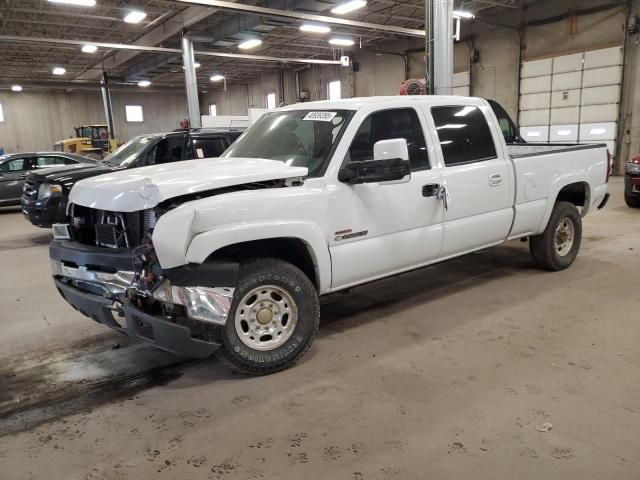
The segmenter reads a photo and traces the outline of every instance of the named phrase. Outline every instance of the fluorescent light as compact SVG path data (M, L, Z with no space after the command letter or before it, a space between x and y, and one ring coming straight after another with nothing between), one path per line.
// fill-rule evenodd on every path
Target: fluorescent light
M92 7L96 5L96 0L47 0L51 3L60 4L72 5L77 6L85 6Z
M605 128L599 127L601 128L592 128L589 133L592 135L601 135L606 133L606 128Z
M454 10L452 13L454 18L464 18L468 19L475 18L474 14L470 12L461 10Z
M52 73L55 75L63 75L66 73L66 69L62 67L55 67L54 69L53 67Z
M145 12L137 10L133 10L128 13L124 18L124 22L132 24L136 24L142 21L147 15Z
M215 82L220 81L224 79L224 76L220 74L215 74L210 77L210 81Z
M238 45L238 48L243 49L250 49L258 46L262 44L262 40L258 39L250 39L243 42Z
M19 85L13 85L11 88L11 90L15 92L19 92L22 91L22 87Z
M82 46L82 52L87 53L94 53L97 51L98 47L94 45L89 44Z
M343 15L364 7L368 4L365 0L352 0L345 3L340 4L331 10L332 13L339 15Z
M323 34L331 32L331 28L325 25L311 24L303 24L299 27L300 31L315 33L319 33Z
M352 46L354 45L354 41L352 39L344 38L333 38L329 40L330 44L338 46Z
M138 86L141 87L148 87L151 83L150 81L146 80L142 80L138 82Z

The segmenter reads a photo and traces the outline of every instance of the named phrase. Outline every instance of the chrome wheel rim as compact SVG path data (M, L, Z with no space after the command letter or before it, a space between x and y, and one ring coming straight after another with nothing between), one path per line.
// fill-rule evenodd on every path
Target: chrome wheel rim
M570 251L573 245L575 236L575 228L573 223L570 219L565 217L561 220L556 228L554 239L554 247L558 256L566 256Z
M261 351L272 350L284 344L291 336L297 324L298 316L297 307L290 294L278 286L270 285L265 285L253 289L244 296L238 304L235 315L235 328L240 339L247 347Z

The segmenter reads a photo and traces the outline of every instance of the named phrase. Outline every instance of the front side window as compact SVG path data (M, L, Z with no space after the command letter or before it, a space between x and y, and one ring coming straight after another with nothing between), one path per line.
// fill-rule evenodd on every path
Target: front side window
M0 164L0 171L6 172L10 172L26 170L28 167L28 163L27 159L23 158L19 158L17 159L13 159Z
M359 162L373 159L374 144L381 140L401 138L406 139L412 171L430 169L424 135L416 111L410 107L402 109L393 109L380 111L372 114L363 121L349 149L350 161Z
M233 157L258 158L277 160L292 166L307 167L309 176L319 176L323 175L331 155L353 112L346 110L325 110L321 111L303 110L292 110L266 113L226 150L222 158Z
M148 158L148 164L157 164L177 162L183 159L184 141L184 135L173 135L160 140L153 149Z
M442 107L432 107L431 111L434 120L446 166L450 166L471 163L491 159L497 156L494 142L489 127L481 110L474 106L444 106Z

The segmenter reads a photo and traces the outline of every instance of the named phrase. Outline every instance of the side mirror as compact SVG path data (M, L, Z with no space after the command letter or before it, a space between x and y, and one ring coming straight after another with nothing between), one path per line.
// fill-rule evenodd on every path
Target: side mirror
M388 182L395 182L402 181L410 177L410 165L407 144L405 139L392 139L388 140L382 140L374 144L374 158L371 160L350 163L342 168L338 174L338 180L344 183L353 184Z
M396 139L382 140L375 143L373 151L374 155L373 161L374 160L400 159L408 162L409 158L407 143L405 139L401 138Z

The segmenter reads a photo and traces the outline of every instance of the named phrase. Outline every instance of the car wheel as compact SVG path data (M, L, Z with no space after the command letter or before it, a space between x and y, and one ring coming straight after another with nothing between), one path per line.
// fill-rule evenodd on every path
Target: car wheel
M320 310L317 292L311 281L300 269L289 263L278 259L267 258L245 262L241 267L240 276L226 324L222 329L222 346L216 353L221 360L235 371L246 374L263 375L278 372L295 364L309 349L317 332L320 316Z
M632 208L640 208L640 196L636 196L628 195L625 194L625 201L628 206Z
M542 234L530 238L530 253L535 264L540 268L551 271L558 271L568 268L576 258L581 244L582 227L580 214L575 205L569 202L557 202L555 205L546 228Z

